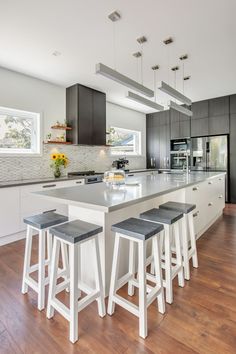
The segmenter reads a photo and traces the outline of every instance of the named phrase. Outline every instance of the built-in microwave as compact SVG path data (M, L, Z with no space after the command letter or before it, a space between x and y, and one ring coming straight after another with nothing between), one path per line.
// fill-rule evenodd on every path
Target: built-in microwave
M171 140L170 145L171 143L170 150L173 152L181 151L185 151L190 150L190 140L189 138L186 138L182 139L177 139Z
M176 169L181 170L185 168L187 167L185 166L190 166L190 139L186 138L182 139L179 139L171 140L170 145L171 143L170 149L171 147L170 159L171 165L171 169Z

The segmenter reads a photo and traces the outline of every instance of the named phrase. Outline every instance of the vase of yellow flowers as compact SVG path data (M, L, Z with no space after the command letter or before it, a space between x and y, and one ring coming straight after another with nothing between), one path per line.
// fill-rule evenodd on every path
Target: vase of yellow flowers
M68 160L69 161L66 155L62 153L63 154L57 153L53 153L55 154L51 154L51 158L52 162L50 166L54 171L54 176L55 178L59 178L61 175L61 168L63 165L65 169L68 164Z

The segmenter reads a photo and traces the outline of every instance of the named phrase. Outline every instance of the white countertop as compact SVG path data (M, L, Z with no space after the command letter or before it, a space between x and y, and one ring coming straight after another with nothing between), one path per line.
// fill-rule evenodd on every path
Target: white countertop
M215 176L225 174L225 172L191 172L189 175L185 174L159 174L129 177L127 179L127 183L133 183L137 182L138 185L125 185L117 189L108 188L105 183L101 183L86 185L62 188L33 193L39 196L61 203L71 205L75 205L86 208L106 212L117 210L127 206L153 198L188 186L193 185L208 179L214 178Z

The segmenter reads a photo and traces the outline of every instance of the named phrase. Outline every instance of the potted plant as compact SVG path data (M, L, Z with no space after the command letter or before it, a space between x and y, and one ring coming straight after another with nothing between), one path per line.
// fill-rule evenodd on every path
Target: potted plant
M63 154L57 153L53 153L52 155L51 153L51 158L52 162L51 162L50 166L53 170L54 172L54 176L55 178L59 178L61 175L61 168L63 165L65 169L69 161L66 155L62 153Z

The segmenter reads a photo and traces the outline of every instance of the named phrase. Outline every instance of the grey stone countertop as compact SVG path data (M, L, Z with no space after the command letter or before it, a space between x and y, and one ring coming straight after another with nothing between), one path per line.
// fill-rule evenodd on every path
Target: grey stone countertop
M220 175L225 174L224 172L192 172L188 175L184 174L159 174L129 177L125 185L117 189L109 187L104 183L93 184L62 188L34 193L35 195L64 204L73 205L95 210L99 210L105 212L109 212L123 208L173 191L202 182Z
M58 178L50 177L31 179L9 180L10 181L0 181L0 188L13 187L28 185L46 183L56 182L73 180L82 179L85 177L81 176L73 176L67 177L69 176L65 176ZM136 170L133 170L127 171L127 174L131 173L146 172L150 171L150 172L154 171L158 172L158 170L156 169L140 169ZM102 172L98 172L96 173L100 173Z

